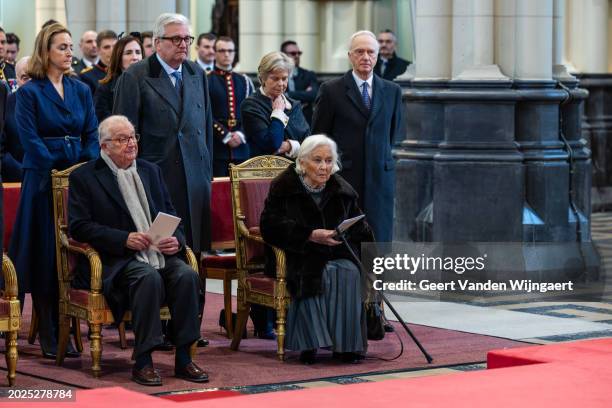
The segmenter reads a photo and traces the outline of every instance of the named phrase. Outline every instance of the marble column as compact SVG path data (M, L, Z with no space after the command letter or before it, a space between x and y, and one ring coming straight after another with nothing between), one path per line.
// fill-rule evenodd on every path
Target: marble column
M97 31L108 30L113 30L118 34L126 31L127 23L127 0L111 0L107 1L97 1L96 3Z
M81 36L85 31L92 30L96 31L96 0L66 0L67 24L72 34L75 54L79 59L83 56L78 46Z
M127 16L122 17L127 20L125 28L126 32L137 31L149 31L153 29L154 22L159 15L166 12L177 12L176 4L176 0L126 0L127 4Z

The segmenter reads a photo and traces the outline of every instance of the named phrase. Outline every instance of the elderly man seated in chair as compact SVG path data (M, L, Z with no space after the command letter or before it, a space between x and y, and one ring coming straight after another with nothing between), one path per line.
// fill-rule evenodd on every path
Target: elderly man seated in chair
M69 179L69 230L73 239L88 243L99 252L103 266L103 293L116 321L120 321L127 308L131 309L135 341L133 356L135 363L132 370L132 380L143 385L162 385L161 378L153 366L151 353L154 347L163 342L159 309L166 302L172 317L172 340L176 346L175 376L192 382L207 382L208 375L191 360L190 347L200 336L198 313L198 276L185 262L185 239L181 225L171 237L162 239L155 247L147 232L159 212L175 215L160 168L156 165L137 158L139 138L127 117L117 115L105 119L99 127L100 158L87 163L72 172ZM74 285L81 288L89 286L89 276L84 269L78 268Z

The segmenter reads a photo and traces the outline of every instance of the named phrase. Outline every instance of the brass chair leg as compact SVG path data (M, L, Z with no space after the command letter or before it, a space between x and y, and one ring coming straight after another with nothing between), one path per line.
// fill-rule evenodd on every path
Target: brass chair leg
M234 329L232 322L232 305L231 292L232 280L225 276L223 280L224 302L225 317L227 336L228 338L232 338Z
M32 305L32 312L30 325L28 337L28 342L29 344L33 344L35 343L38 332L38 318L34 307Z
M250 304L243 305L239 303L238 310L238 315L235 329L233 334L233 338L230 346L231 350L238 350L243 334L246 329L246 326L250 308Z
M121 321L119 325L118 324L118 329L120 341L120 345L121 349L127 349L128 346L127 343L125 331L125 321Z
M101 371L100 363L102 351L101 334L101 323L92 323L91 326L91 343L90 345L92 361L92 370L94 378L99 378Z
M83 347L81 335L80 324L80 319L73 317L72 320L72 325L74 329L74 334L75 346L78 352L82 353L83 351Z
M6 353L5 357L6 361L8 374L7 375L8 382L11 387L15 385L16 373L16 369L18 357L17 344L17 331L7 331L5 334Z
M276 307L277 319L277 356L280 361L285 361L285 353L284 348L285 338L286 332L285 334L286 320L286 307Z
M64 360L70 333L70 327L71 317L66 315L60 314L59 321L59 334L58 339L56 361L56 365L61 366Z

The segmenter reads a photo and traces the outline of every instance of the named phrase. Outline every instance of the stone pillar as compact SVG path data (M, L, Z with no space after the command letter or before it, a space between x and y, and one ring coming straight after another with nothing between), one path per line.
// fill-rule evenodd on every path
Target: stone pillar
M154 22L159 15L165 12L177 12L175 0L127 0L127 19L126 32L139 31L149 31L153 29ZM105 2L102 0L98 1L101 2Z
M241 63L239 68L244 72L256 72L261 57L267 53L278 49L283 40L283 2L280 0L240 0L239 4L240 44L239 54Z
M415 67L417 80L446 80L451 78L451 63L452 53L451 49L452 41L452 0L433 0L427 2L421 1L417 1L416 8L416 31L415 35L416 39L415 45L418 62Z
M66 0L67 23L72 35L75 55L81 59L82 55L78 45L81 36L85 31L92 30L96 30L96 0Z
M394 237L396 241L495 242L544 242L571 243L589 241L588 208L588 152L575 128L580 121L579 106L586 92L575 89L559 89L553 78L553 0L532 1L524 0L487 0L416 1L416 77L407 84L404 91L406 138L396 150L397 166ZM579 253L556 249L540 249L530 258L525 251L526 270L534 273L547 272L552 280L580 273L575 259L596 260L593 250ZM572 168L575 173L570 180L569 149L574 153ZM567 143L562 141L560 125ZM452 44L452 51L445 45Z
M35 10L36 16L36 21L37 31L47 20L52 19L56 20L62 24L67 25L66 11L65 4L63 0L36 0Z
M100 31L109 29L114 31L118 34L126 31L127 23L127 0L111 0L107 1L96 1L96 8L97 24L96 31Z
M569 62L575 67L576 75L580 82L580 86L588 90L589 95L584 105L582 129L583 136L589 141L592 150L593 170L592 206L594 211L609 210L612 206L612 107L608 101L612 98L612 76L609 72L609 59L612 55L608 50L609 46L608 38L609 34L608 23L609 2L605 0L588 0L584 1L566 0L566 15L568 32L566 38L566 46Z
M300 62L300 65L307 69L314 69L320 66L318 51L320 43L319 36L318 6L316 2L297 0L287 0L284 2L283 25L284 38L280 42L290 39L296 41L303 52Z

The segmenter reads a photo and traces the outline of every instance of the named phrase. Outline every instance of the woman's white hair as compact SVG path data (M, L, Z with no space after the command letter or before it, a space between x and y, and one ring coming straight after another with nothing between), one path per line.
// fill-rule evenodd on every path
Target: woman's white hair
M290 75L295 66L292 58L283 53L278 51L274 51L267 54L263 56L259 64L258 69L258 75L259 81L263 84L267 79L270 74L274 71L279 69L286 71Z
M112 115L102 121L99 125L98 131L99 135L99 144L101 145L108 140L112 139L113 135L113 130L117 125L121 124L125 124L134 129L133 125L131 123L127 117L122 115Z
M165 27L170 24L178 24L187 26L191 30L189 27L190 25L188 18L181 14L173 13L163 13L158 16L155 22L153 30L153 35L154 39L163 37L165 34Z
M310 156L313 150L321 146L328 146L331 151L334 164L331 173L333 174L340 170L341 167L337 150L337 145L334 140L323 134L318 134L309 136L301 143L296 160L296 172L303 175L305 171L300 163L306 159L310 159Z

